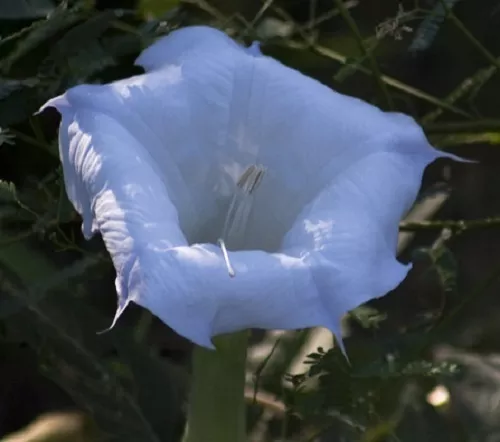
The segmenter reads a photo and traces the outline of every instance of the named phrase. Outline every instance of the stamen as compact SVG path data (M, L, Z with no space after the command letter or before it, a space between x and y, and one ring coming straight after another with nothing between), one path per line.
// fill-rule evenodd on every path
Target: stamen
M231 244L244 236L252 205L253 199L251 197L262 180L265 170L264 166L258 165L250 165L243 173L237 182L237 188L234 194L228 211L226 217L223 230L222 238L230 244Z
M225 243L226 242L232 247L237 248L238 244L244 237L246 231L246 227L250 214L252 206L254 192L260 184L264 175L266 169L261 165L250 165L242 174L237 182L237 187L229 207L224 224L222 238L218 242L222 250L228 271L230 276L234 277L235 273L230 263L228 254Z
M250 165L243 173L237 182L237 186L241 189L248 194L252 194L260 183L265 172L265 168L260 165Z
M218 243L222 251L223 255L225 261L229 276L234 278L235 274L235 273L233 268L229 259L228 253L223 239L218 239Z

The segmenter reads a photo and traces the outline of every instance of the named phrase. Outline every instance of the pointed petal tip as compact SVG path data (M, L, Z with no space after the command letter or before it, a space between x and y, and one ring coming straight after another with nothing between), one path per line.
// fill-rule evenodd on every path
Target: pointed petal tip
M83 220L82 221L81 230L84 237L87 241L93 238L98 229L96 224L94 220L91 215L85 212L82 215Z
M348 364L351 365L343 340L342 333L341 320L336 320L330 321L330 320L322 326L331 331L334 337L334 345L338 346L338 347L345 358Z
M210 350L215 351L216 351L216 348L211 339L207 340L202 346Z
M349 356L343 341L342 337L337 337L336 336L335 341L346 361L349 366L352 367L351 360L350 362Z
M114 324L111 325L103 330L99 331L96 332L96 335L101 335L105 334L109 332L114 328Z
M66 94L64 94L53 98L49 100L43 105L40 107L38 111L33 114L34 115L38 115L47 109L47 108L52 107L56 108L60 113L65 108L70 107L70 104L67 99Z
M213 351L217 350L216 347L213 342L211 337L208 335L197 334L197 336L187 335L182 335L194 343L199 346Z
M457 162L464 163L477 164L481 161L475 160L467 159L451 153L442 151L438 151L437 150L438 154L437 158L444 158L452 160Z
M130 301L128 299L121 303L118 307L112 322L110 326L107 328L101 331L96 332L97 335L101 335L106 333L112 330L115 326L117 322L129 304Z

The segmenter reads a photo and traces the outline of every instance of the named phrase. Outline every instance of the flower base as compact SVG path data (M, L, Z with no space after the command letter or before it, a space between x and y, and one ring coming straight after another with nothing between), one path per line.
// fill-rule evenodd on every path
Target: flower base
M199 347L195 348L193 354L193 372L191 392L186 429L182 442L246 442L246 418L244 393L246 356L248 337L248 331L214 337L215 351Z

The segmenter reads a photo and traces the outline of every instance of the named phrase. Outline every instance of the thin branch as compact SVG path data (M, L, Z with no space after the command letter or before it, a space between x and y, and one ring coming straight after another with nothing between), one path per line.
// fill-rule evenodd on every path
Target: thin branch
M322 23L335 17L339 15L339 11L336 7L317 17L313 20L311 20L304 27L305 30L310 30L316 27ZM355 7L359 4L359 0L344 1L344 6L348 9Z
M467 132L474 131L489 131L500 130L500 120L488 119L475 121L453 122L434 123L424 124L423 126L427 133L432 133L436 134L441 133L445 134L448 133Z
M394 104L387 88L386 83L382 80L382 76L377 62L371 49L367 48L357 25L353 19L349 11L345 6L342 0L334 0L335 3L341 15L351 30L356 40L360 50L365 57L367 57L370 63L373 74L380 90L385 99L390 110L394 110Z
M403 231L435 230L448 229L455 231L459 231L475 229L479 229L495 227L500 227L500 217L492 217L476 220L442 220L426 221L412 222L402 221L399 225L399 229Z
M381 78L384 83L394 88L417 98L454 113L470 119L472 116L465 111L457 107L412 86L406 84L390 76L382 74ZM286 47L301 50L306 50L308 49L317 54L345 65L349 63L347 57L341 54L336 51L321 45L313 44L307 42L303 43L295 40L284 40L281 44ZM359 65L355 68L361 72L368 75L373 75L373 71L363 66Z
M216 19L222 22L223 22L227 19L226 18L219 10L208 3L207 1L203 0L182 0L181 3L184 4L190 4L196 6Z
M494 66L488 66L488 67L477 70L473 75L462 80L459 85L450 92L450 93L442 100L450 105L453 105L467 94L471 95L473 90L481 83L488 80L498 69ZM443 114L443 108L438 108L428 113L421 118L420 123L424 125L431 123Z
M382 74L381 79L385 84L412 96L435 105L436 106L467 118L473 118L470 114L455 106L416 88L406 84L392 77ZM332 49L319 45L312 41L305 31L301 27L295 28L303 40L303 42L291 39L283 40L280 45L293 49L304 50L309 50L318 55L335 61L343 65L348 65L350 62L347 57ZM283 9L274 5L272 10L283 19L294 24L293 18ZM372 71L359 63L354 69L368 75L373 75Z
M440 0L447 13L448 17L453 23L464 35L475 47L487 60L498 69L500 69L500 60L499 60L489 52L458 18L444 0Z
M281 416L285 414L287 409L285 404L282 401L278 399L272 394L261 390L254 396L254 390L253 386L247 386L244 393L246 402L249 404L257 404L265 408L272 410L276 414Z

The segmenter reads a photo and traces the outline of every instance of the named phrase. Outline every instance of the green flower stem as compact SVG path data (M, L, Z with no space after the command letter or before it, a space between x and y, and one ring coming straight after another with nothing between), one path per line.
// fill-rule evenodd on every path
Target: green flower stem
M193 355L193 369L192 388L188 412L187 424L183 442L246 442L246 418L244 392L245 382L245 369L248 335L248 331L214 337L215 351L199 347L195 348Z

